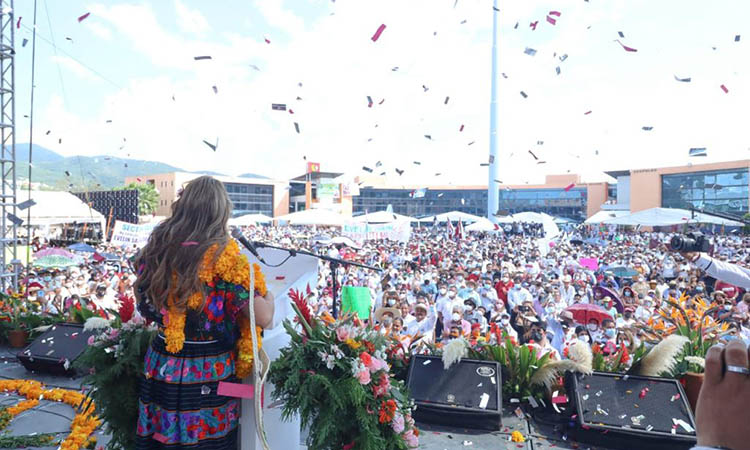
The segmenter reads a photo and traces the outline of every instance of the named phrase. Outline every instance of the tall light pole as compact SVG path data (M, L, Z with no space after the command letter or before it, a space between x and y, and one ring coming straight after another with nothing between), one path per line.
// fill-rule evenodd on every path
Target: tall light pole
M498 71L499 49L498 45L499 27L499 0L493 0L493 23L492 46L491 92L490 115L490 133L488 183L488 202L487 215L490 220L494 222L496 214L499 208L499 168L498 145Z

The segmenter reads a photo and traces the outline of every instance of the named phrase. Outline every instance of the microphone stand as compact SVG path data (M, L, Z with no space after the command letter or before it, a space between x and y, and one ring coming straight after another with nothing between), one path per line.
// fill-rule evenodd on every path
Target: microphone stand
M299 254L310 256L325 261L329 262L332 274L332 314L334 318L338 318L337 303L337 271L340 266L353 266L375 271L380 272L383 270L379 268L328 256L314 253L304 250L299 250L276 246L256 241L252 241L256 248L261 248L263 247L286 251L293 257Z

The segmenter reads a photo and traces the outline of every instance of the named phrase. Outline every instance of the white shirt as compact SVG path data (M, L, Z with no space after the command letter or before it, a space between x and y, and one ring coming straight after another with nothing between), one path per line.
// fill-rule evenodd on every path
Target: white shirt
M717 279L744 289L750 289L750 269L733 264L720 261L701 253L699 257L695 262L696 265L710 276Z
M517 306L521 306L523 302L527 301L534 302L531 294L526 288L514 286L508 293L507 297L510 310L511 309Z

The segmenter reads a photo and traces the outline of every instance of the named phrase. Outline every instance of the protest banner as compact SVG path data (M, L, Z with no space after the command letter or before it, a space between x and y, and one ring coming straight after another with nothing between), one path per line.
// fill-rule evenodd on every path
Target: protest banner
M118 220L115 223L110 242L112 245L123 246L132 246L134 245L139 248L145 246L153 230L159 223L141 224L141 225L124 222Z
M369 319L372 305L371 302L371 298L369 289L365 287L343 286L341 296L342 306L341 306L343 314L350 313L357 313L359 318L363 320Z
M361 243L368 240L389 240L403 242L407 242L411 236L411 226L409 222L405 221L385 224L375 224L359 223L345 224L342 228L342 235L347 237L356 242Z
M594 271L598 270L599 265L598 258L580 258L578 263L582 266Z

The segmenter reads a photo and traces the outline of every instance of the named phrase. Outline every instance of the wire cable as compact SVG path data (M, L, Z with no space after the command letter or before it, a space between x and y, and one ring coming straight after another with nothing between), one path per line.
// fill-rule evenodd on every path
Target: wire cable
M32 52L31 85L29 121L29 131L28 174L28 184L27 188L28 196L27 200L31 201L33 146L34 103L35 83L36 42L37 16L37 0L34 0L33 26L32 35ZM30 262L31 236L31 207L27 208L27 238L26 259ZM28 291L28 278L27 276L26 287L26 291Z

